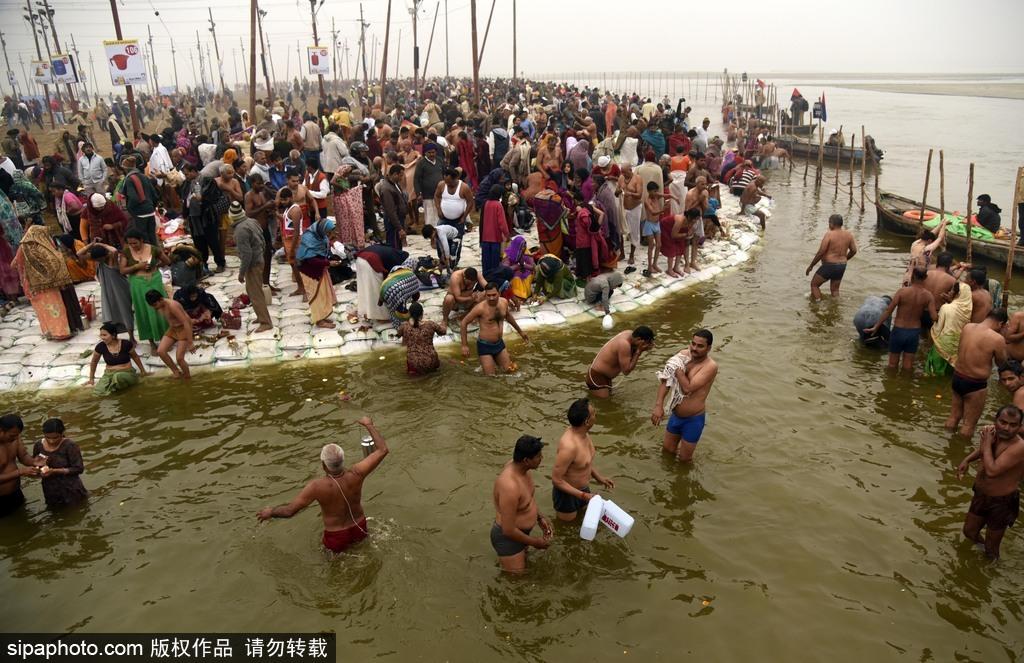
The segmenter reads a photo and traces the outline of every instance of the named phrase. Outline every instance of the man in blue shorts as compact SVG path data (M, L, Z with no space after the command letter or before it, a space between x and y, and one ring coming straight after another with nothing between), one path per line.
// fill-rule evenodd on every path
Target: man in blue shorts
M925 267L916 267L912 272L910 285L899 289L875 325L864 331L867 337L875 335L890 315L896 312L889 338L889 369L902 369L912 372L914 361L919 345L923 317L926 313L931 321L937 320L935 297L924 285L927 274Z
M656 402L651 415L652 424L658 426L664 417L667 399L670 415L663 441L663 449L681 461L687 462L691 460L704 429L706 417L706 400L718 371L718 365L709 355L713 341L713 334L708 329L699 329L693 336L688 348L678 353L667 362L665 368L658 373L660 382Z
M497 283L489 282L484 289L484 300L476 304L468 314L461 321L460 330L463 356L469 358L470 350L468 343L468 328L474 321L480 321L476 344L480 363L484 374L490 376L494 375L499 367L504 372L513 372L517 369L510 357L503 340L503 328L506 321L524 341L529 342L528 336L519 326L509 309L508 301L500 297Z

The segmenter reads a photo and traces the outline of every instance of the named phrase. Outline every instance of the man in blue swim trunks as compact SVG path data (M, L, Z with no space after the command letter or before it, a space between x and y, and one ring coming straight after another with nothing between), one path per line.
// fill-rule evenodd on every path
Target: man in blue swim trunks
M663 449L681 461L687 462L691 460L704 429L706 417L706 400L718 371L718 365L709 355L713 341L713 335L708 329L701 329L694 333L688 348L671 358L663 371L658 373L660 381L656 402L651 415L652 424L658 426L665 415L666 398L671 413L663 440Z
M462 349L463 356L468 358L470 354L467 335L469 325L479 319L479 328L477 336L477 349L481 366L485 375L491 376L495 374L497 366L506 372L514 372L516 368L511 359L503 340L503 325L507 321L525 342L529 342L528 336L519 326L509 309L508 301L500 297L497 283L489 282L484 289L484 300L474 306L462 320L460 325Z
M932 320L937 320L935 298L924 284L927 277L927 270L923 267L916 267L912 273L910 285L899 289L875 325L864 331L865 338L874 336L883 323L896 311L889 339L889 353L888 366L890 370L900 368L912 372L914 360L919 345L923 315L926 311Z

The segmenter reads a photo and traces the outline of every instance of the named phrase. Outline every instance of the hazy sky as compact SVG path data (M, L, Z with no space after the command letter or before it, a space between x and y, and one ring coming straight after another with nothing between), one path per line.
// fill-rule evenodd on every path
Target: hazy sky
M644 71L748 71L769 76L773 72L1024 72L1024 52L1019 45L1019 30L1024 21L1024 2L1018 0L871 0L811 3L797 0L735 0L722 4L658 0L634 3L605 0L518 0L518 68L525 73ZM248 70L240 55L249 48L249 4L243 0L214 3L199 0L117 0L124 37L148 40L147 27L152 29L160 86L173 85L171 37L174 41L179 85L192 85L197 74L196 29L205 50L210 41L208 8L212 6L226 82L231 85ZM87 72L91 53L102 90L110 89L101 42L114 37L109 3L102 0L51 0L62 47L74 36ZM278 81L297 74L297 46L312 45L309 0L261 0L260 6L269 12L265 22ZM25 0L0 0L0 25L6 39L8 56L20 83L30 60L35 58L35 49L24 13ZM498 0L481 68L482 75L510 75L512 64L512 0ZM348 41L352 66L356 65L360 4L358 0L325 0L316 17L322 44L331 42L331 22L334 18L339 43ZM471 72L469 0L447 0L450 70L454 75ZM389 76L393 76L401 29L400 75L409 76L412 70L412 26L408 8L412 0L393 0ZM369 53L376 35L378 76L388 0L363 0ZM445 0L441 0L428 76L445 72ZM419 37L422 67L438 0L421 0ZM478 0L479 37L482 42L491 1ZM10 91L2 77L0 83L5 93Z

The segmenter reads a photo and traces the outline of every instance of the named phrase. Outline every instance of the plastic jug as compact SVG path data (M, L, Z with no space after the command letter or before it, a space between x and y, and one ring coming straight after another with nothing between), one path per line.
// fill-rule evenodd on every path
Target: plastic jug
M53 69L57 76L62 76L66 75L67 71L66 65L63 60L54 60L52 64L53 65Z
M593 541L600 523L604 504L604 500L600 496L596 495L589 500L582 523L580 531L580 535L583 540Z
M311 63L314 67L319 65L319 55L315 53L314 52L311 56Z
M630 531L636 520L610 500L604 500L601 518L601 522L614 532L623 539Z
M110 57L110 62L114 64L117 69L123 71L127 69L128 56L123 54L118 54Z

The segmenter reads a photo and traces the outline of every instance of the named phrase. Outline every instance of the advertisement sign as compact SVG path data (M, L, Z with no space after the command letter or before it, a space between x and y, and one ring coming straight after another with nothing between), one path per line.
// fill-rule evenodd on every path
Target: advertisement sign
M71 55L67 54L53 54L51 57L51 74L55 83L64 83L71 84L79 82L76 67Z
M47 85L52 84L51 67L50 63L45 61L33 60L31 63L31 74L32 80L38 84Z
M309 46L307 49L307 57L309 72L312 75L330 75L330 60L328 48L323 46Z
M146 66L138 40L126 40L104 41L104 47L111 79L113 85L139 85L147 83Z

